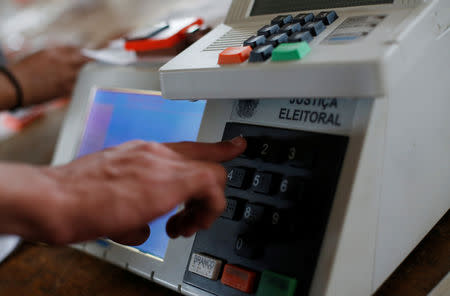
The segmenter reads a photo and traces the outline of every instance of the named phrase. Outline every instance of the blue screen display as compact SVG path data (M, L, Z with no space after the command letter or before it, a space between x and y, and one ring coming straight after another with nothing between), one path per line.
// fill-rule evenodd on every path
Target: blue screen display
M201 123L206 103L205 101L190 102L186 101L172 101L163 99L160 95L125 91L98 89L95 93L80 146L78 156L79 157L119 145L132 140L141 140L165 143L185 141L196 141ZM165 230L166 224L169 218L176 213L176 208L166 215L150 223L151 234L148 240L142 245L134 248L140 251L164 260L169 240Z

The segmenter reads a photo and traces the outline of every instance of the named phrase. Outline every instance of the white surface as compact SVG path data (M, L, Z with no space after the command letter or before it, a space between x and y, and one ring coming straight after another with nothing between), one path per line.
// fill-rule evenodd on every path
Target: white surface
M174 99L206 99L281 98L304 97L339 97L362 98L385 97L387 93L387 80L398 79L405 74L417 55L424 51L423 46L433 41L439 32L436 28L447 28L450 24L450 20L443 17L439 25L437 16L442 9L429 9L447 2L442 0L428 1L397 1L393 4L373 6L335 9L340 18L311 43L312 52L301 61L283 62L244 63L239 65L231 65L221 66L217 64L219 51L203 51L231 30L243 32L244 36L249 37L263 25L268 23L275 15L257 17L237 16L239 11L230 11L227 23L219 27L161 68L161 84L164 97ZM384 15L388 16L367 37L357 41L343 44L330 44L321 42L349 17L368 15ZM231 7L242 12L249 10L245 3L250 5L251 1L238 1ZM320 89L313 86L320 80ZM417 36L421 36L421 42L417 43ZM224 40L224 49L229 44ZM263 87L264 83L271 87ZM238 44L246 39L242 38ZM401 61L400 67L396 64Z
M19 237L15 236L0 236L0 263L1 263L17 248L20 243L21 239Z
M449 296L450 294L450 273L448 273L446 277L438 284L438 286L429 293L428 296Z

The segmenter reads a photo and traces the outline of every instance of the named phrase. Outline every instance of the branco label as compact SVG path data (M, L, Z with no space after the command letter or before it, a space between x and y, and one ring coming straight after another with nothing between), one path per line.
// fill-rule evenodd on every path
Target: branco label
M205 255L194 253L191 258L189 267L189 271L191 272L212 280L217 280L221 270L222 265L222 261Z

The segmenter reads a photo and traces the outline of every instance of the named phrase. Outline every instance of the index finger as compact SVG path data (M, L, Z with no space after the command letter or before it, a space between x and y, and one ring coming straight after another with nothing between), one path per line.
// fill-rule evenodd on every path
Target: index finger
M210 144L211 143L196 143L192 142L172 143L164 144L169 148L178 153L190 159L197 160L219 162L223 162L231 160L242 154L245 150L247 146L246 140L242 137L237 137L230 141L223 142Z

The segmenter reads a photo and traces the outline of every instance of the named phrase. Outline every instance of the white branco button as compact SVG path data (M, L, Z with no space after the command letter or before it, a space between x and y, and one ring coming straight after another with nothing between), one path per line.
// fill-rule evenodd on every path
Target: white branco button
M191 272L212 280L217 280L219 276L222 267L223 261L201 254L195 253L192 255L189 267L189 271Z

